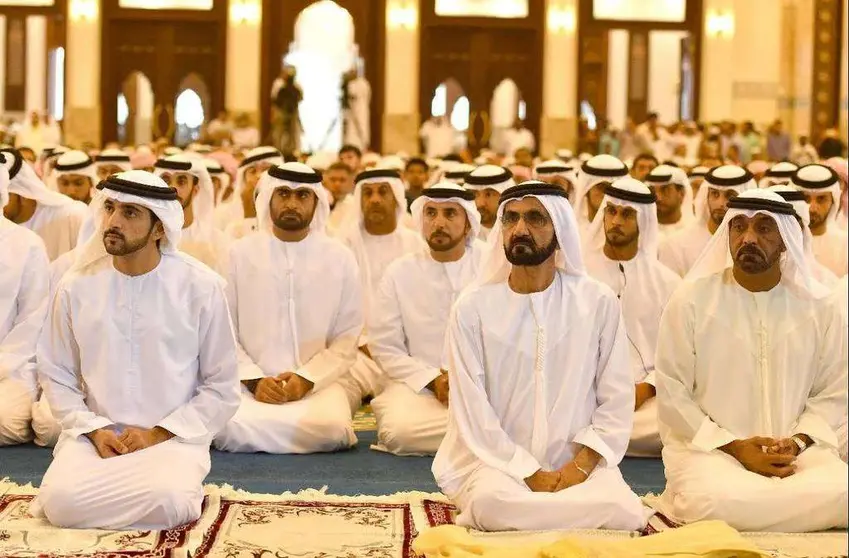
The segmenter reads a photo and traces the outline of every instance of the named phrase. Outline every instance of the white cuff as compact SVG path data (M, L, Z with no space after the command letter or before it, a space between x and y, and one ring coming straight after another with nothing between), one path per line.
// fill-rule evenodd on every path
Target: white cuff
M705 452L710 452L736 440L742 438L720 427L706 416L690 444L695 448Z

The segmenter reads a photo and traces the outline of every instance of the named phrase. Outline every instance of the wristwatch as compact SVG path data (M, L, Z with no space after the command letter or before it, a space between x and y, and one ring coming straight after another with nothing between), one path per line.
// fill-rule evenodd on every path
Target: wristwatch
M800 454L807 449L808 445L807 443L798 436L795 435L791 437L791 440L797 445L799 449L798 454Z

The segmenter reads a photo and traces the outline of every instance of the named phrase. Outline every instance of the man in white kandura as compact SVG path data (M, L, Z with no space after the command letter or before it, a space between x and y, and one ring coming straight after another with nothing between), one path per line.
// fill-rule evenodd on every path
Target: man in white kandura
M449 427L432 466L439 487L460 508L457 524L485 530L538 530L579 528L642 529L651 513L625 483L618 468L629 442L634 406L634 383L628 364L628 344L617 298L608 287L586 276L581 258L576 221L563 189L532 180L504 191L480 274L455 304L449 323L446 344L450 386Z
M239 376L242 384L241 407L214 442L219 449L236 452L305 453L333 451L348 448L356 442L351 418L362 397L349 373L357 358L357 342L363 328L362 296L356 262L347 247L324 233L329 211L328 193L321 183L321 175L299 162L272 167L260 180L256 205L260 232L241 239L232 246L227 290L230 310L240 346Z
M236 240L257 230L255 207L255 190L259 180L263 173L273 166L283 164L283 158L279 150L273 147L261 146L251 150L241 162L237 171L232 191L229 196L223 195L215 209L215 222L217 227L224 231L232 240Z
M198 156L189 157L181 154L157 160L153 172L176 190L183 210L184 220L179 249L197 259L222 275L227 271L226 259L229 249L229 238L214 226L214 188L204 160Z
M35 233L13 223L0 214L0 446L23 443L33 439L30 426L31 408L37 392L35 355L37 342L46 315L48 291L48 262L43 243ZM8 201L8 173L4 165L4 155L0 152L0 210Z
M94 159L98 181L103 180L114 174L130 170L132 170L132 166L130 156L120 149L103 149Z
M209 443L235 412L239 402L236 348L222 278L194 259L176 250L184 220L176 192L155 175L144 171L126 171L103 181L92 205L97 216L97 232L83 245L77 260L58 285L38 347L39 378L53 412L64 428L38 494L30 510L34 517L45 517L57 527L93 529L167 529L199 518L203 496L202 484L210 469Z
M656 365L659 420L667 482L665 493L651 505L673 520L686 523L703 520L721 520L741 531L806 532L847 527L849 471L838 455L836 430L847 412L847 330L828 290L810 275L804 252L802 232L792 206L776 193L763 189L745 192L728 204L728 211L703 254L669 302L661 322Z
M642 183L627 176L615 181L607 189L599 210L592 224L584 258L588 274L612 288L620 300L630 352L635 385L634 423L627 455L638 457L659 457L662 446L658 430L654 364L661 315L668 300L682 280L657 260L657 249L659 237L654 194Z
M666 238L688 226L694 220L693 207L693 195L688 176L682 169L669 165L660 165L652 170L645 178L645 183L656 196L657 215L659 240Z
M789 184L793 176L798 169L798 165L785 161L777 163L768 169L764 176L758 183L758 188L766 188L777 185L785 184Z
M481 218L481 226L479 238L486 242L490 232L495 224L500 195L505 190L515 185L512 172L508 169L494 165L481 165L466 176L464 183L465 189L475 192L475 203Z
M849 234L838 226L837 219L841 201L841 190L839 177L836 172L829 167L817 164L811 164L799 168L789 182L803 192L809 205L810 219L809 227L813 236L812 244L815 257L838 277L846 275L849 270Z
M558 159L554 159L538 164L534 169L534 179L559 186L566 191L571 203L574 199L574 192L577 176L574 167Z
M620 160L610 155L602 154L593 157L583 163L577 175L575 190L572 200L577 225L581 241L585 240L589 233L590 226L595 217L604 196L605 188L616 179L628 176L628 167Z
M390 381L383 392L371 402L377 420L379 449L400 455L435 453L444 436L448 420L448 377L442 362L445 332L451 308L458 295L476 276L484 245L477 237L480 226L480 216L475 206L474 193L454 184L442 182L424 190L411 206L414 224L427 244L417 252L402 257L389 266L375 296L370 325L369 346L371 353Z
M843 335L844 339L849 337L849 275L844 275L836 284L834 288L834 302L841 313L845 330ZM846 410L837 430L839 453L842 459L845 463L849 458L849 410Z
M58 157L53 172L53 178L60 193L74 200L86 204L90 203L96 186L100 180L98 177L96 163L85 152L73 150L65 153Z
M687 227L663 240L659 248L659 260L683 278L693 266L721 223L727 210L727 205L730 200L748 190L757 188L754 177L748 170L731 165L712 168L706 175L695 201L695 218Z
M10 178L9 187L9 201L3 209L4 214L7 219L36 233L43 239L48 258L52 261L75 247L80 228L87 214L86 205L50 189L40 180L30 165L24 161L16 150L1 150L6 160L5 165Z

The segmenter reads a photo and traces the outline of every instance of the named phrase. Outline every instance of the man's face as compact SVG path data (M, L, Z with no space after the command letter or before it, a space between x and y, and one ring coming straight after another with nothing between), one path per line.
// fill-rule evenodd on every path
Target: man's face
M512 265L521 266L536 266L540 265L553 256L557 248L557 241L552 220L546 209L538 199L531 197L527 197L519 200L512 200L505 205L502 217L502 239L506 257Z
M88 204L91 200L91 190L93 186L90 178L85 175L68 173L60 175L57 179L57 184L59 192L67 196L72 199Z
M186 210L191 204L194 198L199 191L198 178L186 172L175 172L173 173L162 173L161 178L173 188L176 189L179 200L183 209Z
M497 190L490 188L483 188L485 189L475 190L475 200L476 206L481 216L481 222L483 227L490 228L494 226L497 214L500 196Z
M396 223L396 215L397 201L389 183L385 182L363 184L361 192L361 208L366 223L376 225L381 225L389 221Z
M271 163L261 161L247 167L244 172L244 184L243 195L248 196L252 199L254 194L254 191L259 180L263 173L267 171L272 166Z
M36 163L36 156L33 150L28 148L19 149L19 152L22 158L22 159L26 161L32 165Z
M751 218L744 215L739 215L733 218L729 224L729 246L735 265L748 274L759 274L765 272L778 262L781 255L786 249L777 224L772 217L760 213Z
M98 165L97 172L98 179L102 181L106 179L111 175L119 173L123 171L121 167L116 164L105 163Z
M604 215L604 226L606 243L614 247L621 247L628 246L637 241L639 237L639 232L637 216L637 212L633 207L609 203L605 206Z
M827 192L815 194L804 192L805 199L809 206L810 216L810 228L816 228L826 223L834 202L831 193Z
M716 226L719 226L724 218L727 211L727 205L729 201L737 197L738 193L732 189L720 189L709 187L707 198L707 202L710 218Z
M404 171L404 180L411 189L420 190L424 187L428 179L428 172L426 168L419 164L412 164Z
M336 202L340 201L346 195L350 193L353 187L353 183L351 174L341 169L335 169L323 173L323 184L330 192Z
M531 152L528 149L522 148L517 150L514 154L514 158L517 165L527 167L529 168L533 166L533 157Z
M20 195L9 192L9 201L3 209L3 213L6 218L16 223L22 211L22 200Z
M585 196L587 204L587 216L589 221L592 221L595 217L603 200L606 187L610 185L610 182L604 181L595 185L589 190Z
M656 203L658 216L662 217L674 215L682 206L685 194L685 188L671 183L657 186L652 188L657 197Z
M653 160L646 158L641 158L636 161L631 171L631 176L636 179L642 181L647 177L656 166Z
M210 176L215 196L216 200L217 199L220 192L222 186L222 182L220 178L217 176Z
M464 242L470 228L466 212L460 204L455 202L438 202L429 201L424 205L422 217L423 229L423 235L430 249L436 252L449 251Z
M273 192L269 205L270 214L274 227L289 232L303 231L309 227L314 215L317 204L317 198L314 192L306 188L300 188L293 190L287 187L279 187Z
M566 177L559 175L554 175L544 180L544 181L550 184L555 185L559 187L569 195L571 195L574 189L573 185Z
M705 179L700 177L698 178L691 178L690 181L694 199L695 199L704 180Z
M152 211L138 204L124 203L108 198L104 203L103 230L103 243L108 254L115 256L126 256L136 252L164 237L164 229L160 221L154 221Z
M340 161L348 166L353 172L357 172L359 170L361 162L355 151L345 151L339 154Z

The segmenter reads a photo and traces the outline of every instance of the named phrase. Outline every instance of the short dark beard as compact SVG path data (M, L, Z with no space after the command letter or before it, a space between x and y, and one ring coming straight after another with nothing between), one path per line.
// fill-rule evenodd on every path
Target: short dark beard
M628 236L622 236L618 238L611 238L610 234L605 230L605 239L608 244L614 247L623 247L629 245L638 240L639 234L638 230L635 234Z
M189 196L188 197L185 201L181 200L181 206L184 211L187 208L192 204L194 196L194 192L190 192Z
M445 244L436 244L433 240L434 236L438 233L434 233L427 239L427 243L430 249L435 252L446 252L452 250L465 240L464 236L455 239L450 237L447 233L441 233L450 240Z
M284 231L291 232L296 232L301 231L309 227L313 217L313 215L305 217L296 212L292 211L287 212L283 211L272 217L272 219L274 226ZM287 219L286 217L293 217Z
M757 275L765 272L772 268L780 257L781 253L777 251L771 258L758 248L753 246L742 246L734 256L734 263L744 272L749 275Z
M144 248L148 243L153 232L155 222L144 237L133 242L128 242L125 236L117 231L109 230L105 231L103 235L104 247L106 249L107 253L113 256L128 256ZM123 244L119 244L111 248L106 242L107 233L110 233L119 235L123 241Z
M504 248L505 255L509 263L515 266L522 266L533 267L541 265L553 255L558 246L556 237L553 237L550 243L542 249L538 248L532 238L528 237L522 237L511 241L510 245ZM514 254L513 249L520 245L526 247L522 253Z

